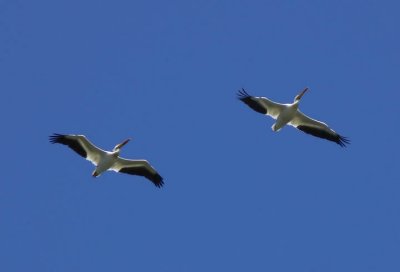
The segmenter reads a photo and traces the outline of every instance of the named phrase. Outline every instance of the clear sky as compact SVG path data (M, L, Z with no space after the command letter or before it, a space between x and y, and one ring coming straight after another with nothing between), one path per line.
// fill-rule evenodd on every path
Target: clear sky
M2 152L0 191L0 270L10 272L33 271L142 271L240 271L309 272L400 271L400 190L399 165L400 22L398 1L224 1L36 0L1 0L0 5L0 104ZM123 157L148 159L165 179L165 186L160 190L141 177L108 172L96 179L91 177L92 165L64 146L50 144L47 137L53 133L84 134L98 146L107 150L128 137L134 138L121 152ZM242 87L255 96L265 96L279 102L292 102L295 95L307 85L311 89L302 99L300 107L304 113L321 120L353 142L347 148L307 135L289 126L277 133L271 132L272 120L253 111L236 98L236 91Z

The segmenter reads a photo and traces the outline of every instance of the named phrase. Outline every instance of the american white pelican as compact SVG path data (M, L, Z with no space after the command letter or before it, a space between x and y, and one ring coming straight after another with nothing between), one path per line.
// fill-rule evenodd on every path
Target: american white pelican
M274 102L264 97L255 97L251 96L242 88L238 93L238 98L245 103L251 108L257 112L270 116L277 121L272 127L272 131L278 131L287 124L288 124L308 134L334 142L343 147L350 143L349 139L340 135L330 128L324 123L311 118L304 114L298 109L300 100L308 89L307 87L294 98L294 102L290 104L283 104Z
M150 180L156 187L163 187L163 179L151 165L145 160L130 160L119 157L120 149L132 139L128 139L116 145L112 151L106 151L99 148L94 145L83 135L70 135L54 134L49 137L51 143L60 143L69 147L81 156L92 162L96 167L92 174L93 177L96 177L108 170L135 175L143 176Z

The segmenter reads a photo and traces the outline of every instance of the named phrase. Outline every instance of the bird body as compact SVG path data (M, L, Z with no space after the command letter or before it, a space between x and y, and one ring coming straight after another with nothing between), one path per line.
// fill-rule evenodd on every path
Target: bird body
M102 156L102 158L99 162L94 171L92 174L92 176L96 177L100 175L104 172L111 168L114 164L119 155L118 152L105 152L104 156Z
M277 132L278 131L288 124L308 134L334 142L343 147L351 142L345 137L340 135L330 128L329 128L327 124L311 118L304 114L298 109L300 100L308 90L308 88L306 88L296 96L293 103L287 104L283 104L272 101L265 97L257 97L251 96L243 89L238 92L238 98L255 111L265 115L268 115L277 121L272 126L272 130Z
M293 117L295 114L298 108L298 101L292 104L283 104L283 106L280 114L277 116L275 124L273 124L272 129L274 131L278 131L293 119Z
M143 176L150 180L156 187L163 187L163 179L153 167L145 160L130 160L122 158L119 156L121 148L131 140L129 138L121 143L116 145L112 151L106 151L95 146L83 135L72 135L54 134L49 137L51 143L57 143L65 145L69 147L81 156L92 162L96 167L92 174L93 177L98 177L104 172L108 170L135 175Z

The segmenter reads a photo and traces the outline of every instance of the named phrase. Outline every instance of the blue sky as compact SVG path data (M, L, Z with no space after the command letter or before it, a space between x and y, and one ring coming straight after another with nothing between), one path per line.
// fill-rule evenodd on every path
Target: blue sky
M400 271L400 205L398 120L400 45L399 1L98 1L2 0L0 4L0 72L2 140L2 176L0 184L0 269L4 271L305 271ZM108 149L128 137L135 139L122 149L123 157L148 159L165 179L165 188L158 189L141 177L110 173L106 173L96 180L91 177L93 166L63 146L50 144L47 137L54 132L84 134L98 146ZM307 86L311 88L299 105L304 113L326 122L334 129L353 141L346 149L287 127L277 133L271 132L272 120L252 111L236 98L236 91L243 87L252 95L268 97L278 102L291 102L298 91Z

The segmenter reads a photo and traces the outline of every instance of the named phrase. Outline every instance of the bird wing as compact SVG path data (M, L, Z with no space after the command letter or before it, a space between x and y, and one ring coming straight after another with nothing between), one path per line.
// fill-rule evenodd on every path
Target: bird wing
M150 180L154 185L158 187L162 187L164 183L163 179L155 169L151 166L147 160L131 160L118 157L111 169L117 172L135 175L143 176Z
M57 143L61 144L66 145L73 150L78 154L83 157L92 162L96 167L99 162L101 157L107 153L103 150L97 147L93 144L83 135L69 135L57 134L55 133L49 137L51 143Z
M255 111L260 113L263 114L268 115L275 119L276 119L285 107L285 105L283 104L274 102L265 97L257 97L251 96L242 88L243 89L238 91L238 99L242 101Z
M349 139L345 137L340 135L330 128L327 124L309 117L298 110L295 115L293 119L291 120L289 124L306 133L312 135L316 137L322 138L336 143L343 147L350 143Z

